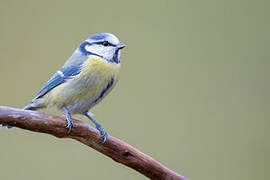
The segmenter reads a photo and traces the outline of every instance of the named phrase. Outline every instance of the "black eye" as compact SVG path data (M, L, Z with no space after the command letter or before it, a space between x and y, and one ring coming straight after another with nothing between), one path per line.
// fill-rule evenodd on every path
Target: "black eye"
M105 41L101 44L104 46L109 46L110 45L108 41Z

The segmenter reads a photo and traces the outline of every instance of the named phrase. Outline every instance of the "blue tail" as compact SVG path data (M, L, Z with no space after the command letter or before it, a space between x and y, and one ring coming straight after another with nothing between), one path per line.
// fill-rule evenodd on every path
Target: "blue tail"
M22 109L25 110L36 110L40 108L36 107L31 103L27 105Z

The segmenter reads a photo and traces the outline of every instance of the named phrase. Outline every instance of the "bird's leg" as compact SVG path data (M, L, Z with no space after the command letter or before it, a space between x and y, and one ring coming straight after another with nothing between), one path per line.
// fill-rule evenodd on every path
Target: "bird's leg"
M100 124L91 116L91 112L88 111L85 115L85 116L91 120L95 125L97 130L99 130L103 137L104 138L103 142L104 144L108 136L107 132L105 131L101 124Z
M63 106L62 109L64 111L66 118L67 123L68 135L70 133L73 126L73 121L71 115L68 110L67 107Z

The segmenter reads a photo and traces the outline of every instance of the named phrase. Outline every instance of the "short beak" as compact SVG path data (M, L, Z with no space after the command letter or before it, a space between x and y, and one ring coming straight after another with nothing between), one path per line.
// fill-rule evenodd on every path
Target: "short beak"
M118 49L123 49L126 45L122 43L119 43L117 46Z

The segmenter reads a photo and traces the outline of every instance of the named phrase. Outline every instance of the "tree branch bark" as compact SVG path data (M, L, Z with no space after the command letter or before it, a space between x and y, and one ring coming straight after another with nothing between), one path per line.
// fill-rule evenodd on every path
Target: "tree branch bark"
M104 144L102 143L103 139L97 130L88 124L74 119L74 125L72 130L70 134L67 134L66 125L66 120L63 118L51 115L44 114L36 111L29 111L12 108L8 107L0 106L0 124L13 126L16 127L32 131L49 134L55 136L59 138L71 138L76 140L94 149L111 158L115 161L125 165L139 172L149 178L155 180L187 180L186 178L167 168L149 156L141 152L130 145L116 138L109 136L107 140Z

